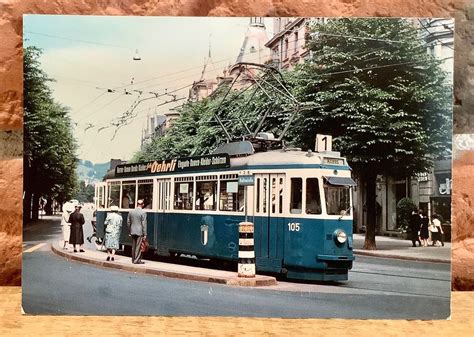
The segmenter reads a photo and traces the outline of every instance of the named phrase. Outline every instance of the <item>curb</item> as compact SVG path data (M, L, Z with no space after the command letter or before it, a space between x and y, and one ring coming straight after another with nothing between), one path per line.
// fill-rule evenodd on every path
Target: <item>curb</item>
M447 264L451 263L450 259L435 258L431 258L427 257L428 258L422 258L414 256L409 256L393 254L381 254L380 252L355 249L354 252L357 255L376 257L387 258L404 260L408 260L420 262L444 263Z
M144 274L195 281L223 284L233 286L257 287L262 286L270 286L277 285L276 277L258 275L254 278L224 277L204 275L206 274L183 273L174 271L154 269L145 267L139 267L132 265L121 264L116 262L100 261L96 259L82 256L78 254L69 253L57 248L55 244L51 242L51 250L58 255L74 261L91 264L96 266Z

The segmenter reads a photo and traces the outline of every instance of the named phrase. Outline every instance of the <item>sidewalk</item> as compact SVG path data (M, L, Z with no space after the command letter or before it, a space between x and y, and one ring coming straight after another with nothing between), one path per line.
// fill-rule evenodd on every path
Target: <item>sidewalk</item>
M382 236L376 236L376 244L377 250L363 250L365 235L357 234L353 234L353 241L354 253L357 255L361 255L381 257L428 262L450 263L451 259L451 243L446 241L444 247L434 247L430 246L426 247L412 247L412 242L409 240L405 240Z
M116 255L114 262L108 262L105 260L106 256L105 252L87 249L82 253L73 253L71 249L65 250L62 249L62 242L58 241L54 241L51 246L54 253L72 260L93 264L97 266L124 270L134 272L196 281L200 281L230 285L235 286L249 286L253 287L260 286L271 286L277 284L275 277L258 275L254 278L239 278L236 272L225 271L205 268L174 264L146 260L144 265L140 265L132 264L130 257Z

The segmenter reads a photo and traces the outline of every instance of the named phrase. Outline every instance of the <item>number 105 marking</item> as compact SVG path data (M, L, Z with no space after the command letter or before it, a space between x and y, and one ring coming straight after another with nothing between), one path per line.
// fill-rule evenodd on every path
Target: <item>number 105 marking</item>
M300 231L300 223L288 223L288 230L291 231Z

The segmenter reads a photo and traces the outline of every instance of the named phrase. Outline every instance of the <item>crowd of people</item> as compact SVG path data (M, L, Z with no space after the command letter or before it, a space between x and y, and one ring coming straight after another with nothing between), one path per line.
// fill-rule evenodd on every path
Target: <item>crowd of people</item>
M83 252L84 237L83 226L85 222L84 216L81 212L82 205L78 203L72 203L68 202L63 207L63 213L61 217L61 222L64 245L63 249L68 250L67 244L73 245L73 252ZM128 231L132 241L132 263L137 264L143 264L142 257L142 247L146 241L147 226L146 213L143 209L145 206L144 200L141 199L137 201L137 207L129 212L127 220ZM115 252L119 249L119 245L122 228L122 216L119 212L118 206L111 206L110 211L107 215L104 224L105 232L104 245L107 250L107 256L106 261L115 261ZM95 226L95 213L92 221Z
M410 229L411 239L413 247L417 247L416 246L417 241L420 246L426 247L430 245L433 246L444 246L443 237L444 232L443 231L440 220L438 215L433 214L431 223L425 211L420 210L413 210L410 220ZM431 245L430 242L430 235L431 237Z

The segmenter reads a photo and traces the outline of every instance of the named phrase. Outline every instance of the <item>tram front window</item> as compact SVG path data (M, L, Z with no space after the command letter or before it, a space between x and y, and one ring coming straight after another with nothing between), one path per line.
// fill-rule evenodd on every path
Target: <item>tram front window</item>
M306 181L306 213L309 214L321 214L321 209L320 194L318 180L317 178L307 178Z
M349 186L340 186L325 184L324 189L326 201L326 207L328 215L351 215L350 198L350 190Z

